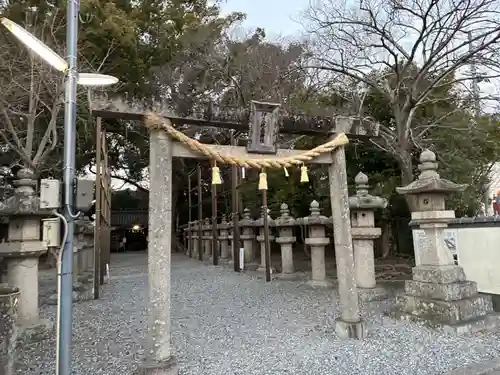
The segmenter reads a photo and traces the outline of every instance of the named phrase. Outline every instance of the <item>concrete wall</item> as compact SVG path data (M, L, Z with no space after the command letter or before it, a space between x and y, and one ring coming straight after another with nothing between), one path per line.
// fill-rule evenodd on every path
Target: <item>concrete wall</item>
M477 283L479 292L500 295L500 217L478 217L476 218L467 218L457 219L449 226L457 231L457 248L458 262L463 268L468 279Z
M500 217L493 216L491 217L461 218L454 219L445 231L445 244L456 257L459 265L464 269L467 279L476 282L478 287L478 292L484 293L500 295ZM418 249L419 243L422 239L423 231L415 228L411 223L413 234L414 247Z

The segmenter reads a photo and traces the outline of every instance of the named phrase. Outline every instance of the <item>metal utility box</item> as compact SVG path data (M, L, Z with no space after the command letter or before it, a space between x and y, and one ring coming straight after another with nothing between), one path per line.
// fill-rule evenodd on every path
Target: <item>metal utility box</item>
M80 211L87 211L91 206L94 199L95 184L95 180L85 179L78 179L76 185L76 197L75 201L76 209Z
M53 179L42 179L40 185L40 209L57 209L61 207L61 184L59 180Z
M42 224L43 230L42 235L42 239L47 245L47 247L61 247L61 234L60 230L61 226L60 219L58 218L48 218L46 219L42 219Z

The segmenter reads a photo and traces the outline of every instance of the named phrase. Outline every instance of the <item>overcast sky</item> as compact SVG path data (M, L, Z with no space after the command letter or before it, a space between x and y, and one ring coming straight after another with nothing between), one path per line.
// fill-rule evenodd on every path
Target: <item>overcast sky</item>
M299 34L302 26L298 23L300 17L300 13L308 7L310 0L222 0L221 8L224 12L239 11L247 14L247 18L242 27L249 29L254 29L257 27L263 27L270 36L289 36Z

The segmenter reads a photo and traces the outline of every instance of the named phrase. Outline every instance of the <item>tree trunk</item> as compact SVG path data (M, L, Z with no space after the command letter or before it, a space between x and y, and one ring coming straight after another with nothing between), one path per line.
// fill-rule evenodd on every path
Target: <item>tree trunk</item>
M406 145L406 147L401 147L398 151L398 159L401 171L401 178L402 186L406 186L414 181L413 170L413 164L411 150L410 146ZM411 212L415 211L417 207L415 197L410 196L406 196L406 200L409 208Z
M389 220L384 220L382 226L382 235L380 241L382 253L381 256L382 259L387 259L392 253L393 247L391 241L392 234L392 230L391 221Z

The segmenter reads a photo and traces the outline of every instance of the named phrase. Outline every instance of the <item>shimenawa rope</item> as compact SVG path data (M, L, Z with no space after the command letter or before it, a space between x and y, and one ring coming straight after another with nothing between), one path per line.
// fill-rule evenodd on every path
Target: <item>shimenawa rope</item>
M193 151L198 152L204 155L218 163L236 165L246 168L285 168L297 165L302 165L316 158L322 154L331 152L338 147L348 143L348 139L344 133L340 133L333 139L321 145L297 155L279 158L265 158L261 159L241 158L229 155L225 155L213 150L200 142L187 136L170 125L168 120L153 113L148 113L145 118L145 124L150 130L155 129L162 129L173 138L184 144Z

